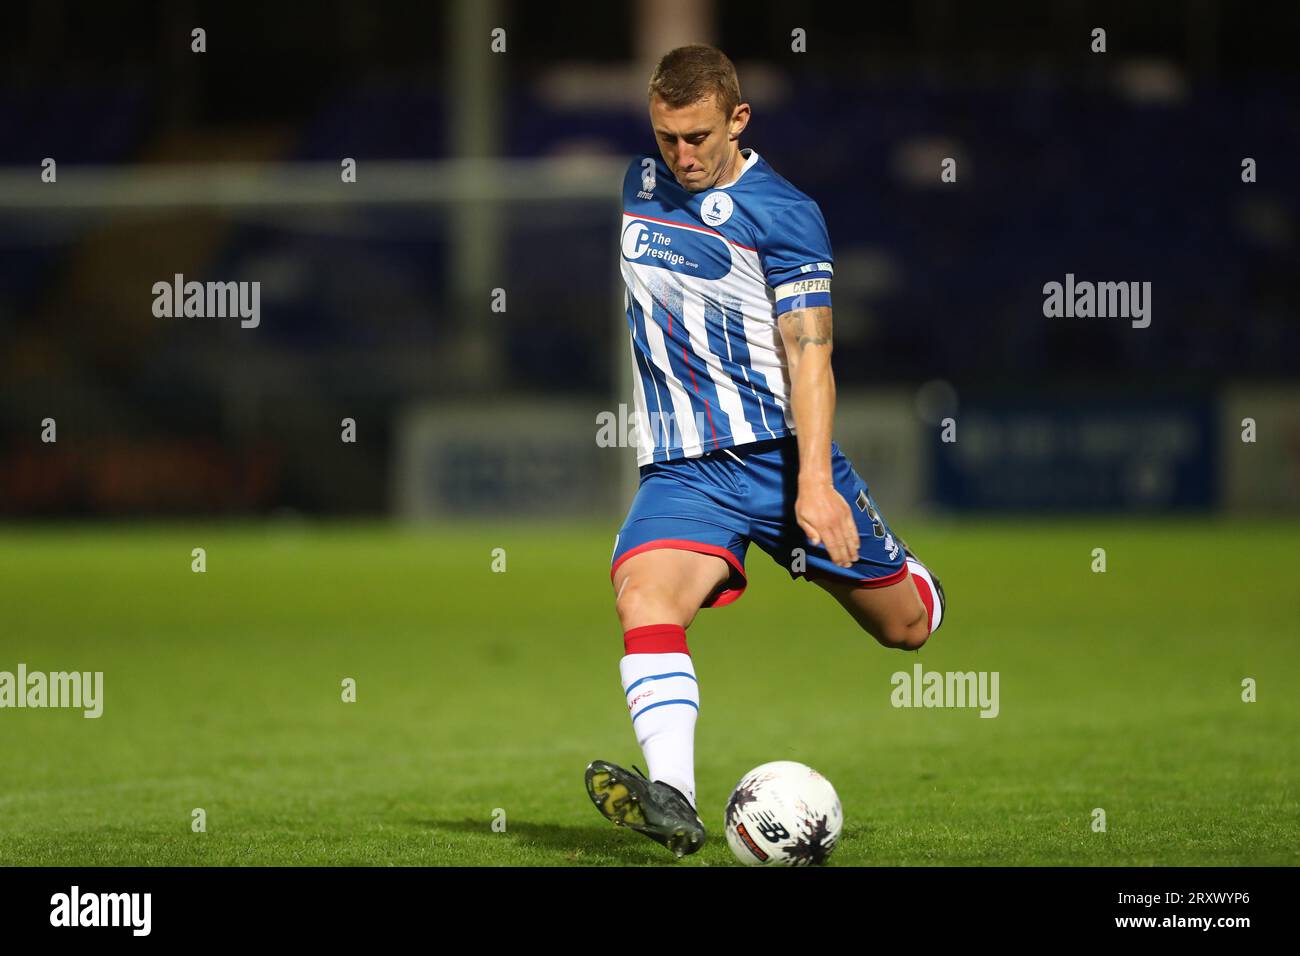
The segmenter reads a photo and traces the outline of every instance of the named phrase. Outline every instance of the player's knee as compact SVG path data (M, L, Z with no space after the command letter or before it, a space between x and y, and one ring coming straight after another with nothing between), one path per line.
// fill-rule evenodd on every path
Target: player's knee
M911 621L901 620L889 623L875 635L879 643L887 647L909 651L918 649L925 644L929 636L929 624L927 615L923 608L918 618Z
M680 623L681 613L671 593L666 589L652 582L641 582L630 577L623 581L616 595L616 611L625 630L651 623Z
M640 590L629 577L618 588L616 595L616 611L626 630L628 627L628 621L633 618L644 604Z

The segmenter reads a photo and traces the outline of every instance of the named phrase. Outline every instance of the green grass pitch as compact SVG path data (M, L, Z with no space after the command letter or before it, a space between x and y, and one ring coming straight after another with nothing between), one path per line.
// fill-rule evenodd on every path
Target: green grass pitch
M689 634L703 701L697 732L698 793L710 843L681 863L641 836L609 826L588 803L581 777L590 758L641 764L617 678L622 646L607 575L616 521L586 527L460 523L419 532L376 526L221 526L12 528L0 533L0 669L104 671L104 715L95 721L70 710L0 710L0 865L734 865L720 828L725 799L744 771L769 759L800 759L827 774L843 801L847 827L831 865L1179 865L1300 864L1300 588L1295 587L1300 524L1204 518L1184 521L951 522L902 528L944 579L951 617L919 655L884 649L858 630L829 597L750 549L748 593L734 606L701 612ZM1001 712L892 708L890 674L920 662L928 670L998 671ZM206 548L207 573L191 573L193 547ZM1106 548L1106 574L1089 570L1096 547ZM357 680L357 702L341 701L341 681ZM1258 701L1242 702L1242 680L1256 680ZM207 832L191 832L193 809L206 811ZM493 548L505 548L506 572L492 572ZM1093 808L1106 811L1106 832L1092 831Z

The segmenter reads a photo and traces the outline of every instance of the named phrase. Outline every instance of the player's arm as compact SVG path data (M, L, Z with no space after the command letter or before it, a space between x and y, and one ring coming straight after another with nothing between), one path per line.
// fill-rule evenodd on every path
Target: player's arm
M791 404L796 426L800 463L795 511L797 520L813 544L823 545L836 565L847 567L857 560L859 547L858 530L848 503L834 488L831 469L831 434L835 403L835 386L831 364L832 342L832 312L829 305L795 309L781 315L778 321L785 348L791 387Z

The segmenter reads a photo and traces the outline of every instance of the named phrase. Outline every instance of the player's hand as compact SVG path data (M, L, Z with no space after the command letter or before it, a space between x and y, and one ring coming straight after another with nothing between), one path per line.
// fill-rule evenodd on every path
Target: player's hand
M848 568L858 559L860 536L849 505L829 481L805 484L801 481L795 507L795 517L811 544L825 547L832 561L838 566Z

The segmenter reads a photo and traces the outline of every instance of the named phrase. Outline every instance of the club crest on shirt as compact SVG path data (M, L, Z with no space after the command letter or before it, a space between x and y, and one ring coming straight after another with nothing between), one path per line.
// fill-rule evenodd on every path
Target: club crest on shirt
M728 220L732 214L734 205L730 195L721 191L715 191L706 196L701 203L701 218L707 225L714 226L720 225Z

